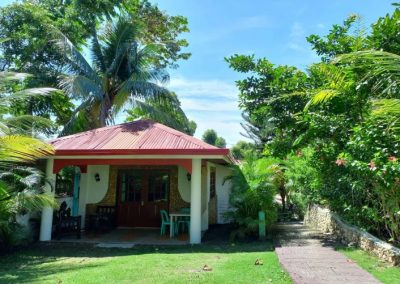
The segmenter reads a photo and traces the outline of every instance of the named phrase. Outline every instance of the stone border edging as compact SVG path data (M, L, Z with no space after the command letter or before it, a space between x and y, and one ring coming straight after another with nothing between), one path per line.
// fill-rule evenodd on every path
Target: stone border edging
M339 217L338 215L326 208L322 208L314 204L310 204L307 209L304 219L304 224L312 227L326 233L333 233L342 243L349 244L353 244L363 250L374 254L381 259L394 265L400 265L400 249L388 243L383 241L368 233L354 226L348 224Z

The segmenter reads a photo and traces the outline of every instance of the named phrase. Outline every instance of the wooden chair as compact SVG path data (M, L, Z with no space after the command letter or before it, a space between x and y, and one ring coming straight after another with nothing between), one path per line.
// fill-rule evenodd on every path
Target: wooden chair
M97 206L96 210L96 214L89 215L89 224L88 229L89 229L97 231L108 231L114 229L116 225L116 207L114 206Z
M71 216L71 208L68 208L67 204L65 201L61 203L59 210L54 212L53 221L54 237L59 240L62 236L71 235L75 235L79 240L81 236L81 216Z

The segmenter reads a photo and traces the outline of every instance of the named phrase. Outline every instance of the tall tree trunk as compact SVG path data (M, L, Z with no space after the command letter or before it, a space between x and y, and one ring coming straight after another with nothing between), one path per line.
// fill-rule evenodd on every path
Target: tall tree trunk
M110 112L112 107L110 98L108 94L104 94L103 99L100 106L100 115L99 119L100 123L100 127L103 127L107 125L107 119L109 118Z

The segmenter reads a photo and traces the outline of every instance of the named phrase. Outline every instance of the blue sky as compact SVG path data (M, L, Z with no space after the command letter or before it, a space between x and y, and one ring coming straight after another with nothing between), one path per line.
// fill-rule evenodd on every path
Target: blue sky
M363 24L367 27L379 17L394 10L391 4L394 0L333 0L329 1L313 0L282 0L278 1L268 0L234 0L200 0L196 1L170 0L152 1L172 15L185 15L189 21L190 33L185 36L191 44L187 50L191 52L192 56L188 61L180 63L180 68L171 72L170 88L177 92L182 102L183 107L189 118L194 119L198 125L196 136L200 137L206 128L213 128L228 141L228 147L241 139L241 113L237 106L237 91L235 85L235 80L243 78L243 74L236 73L229 69L223 58L233 54L254 54L258 57L265 57L275 64L294 65L302 69L319 60L304 38L311 34L326 34L332 25L341 23L349 15L353 13L361 14L363 20Z
M186 50L192 53L192 57L186 61L179 62L180 66L177 70L170 70L171 80L168 87L177 93L189 118L195 120L198 126L195 136L200 137L206 128L213 128L226 139L229 146L241 139L241 113L237 105L237 90L234 82L245 75L233 72L224 61L224 57L234 54L254 54L258 57L265 57L275 64L282 64L293 65L302 69L319 60L304 38L311 34L326 34L332 25L341 23L349 15L353 13L360 14L366 27L375 22L377 18L393 11L391 4L394 0L333 0L327 1L315 0L166 0L150 0L171 15L185 15L189 21L190 33L184 35L190 45ZM14 1L0 0L0 7Z

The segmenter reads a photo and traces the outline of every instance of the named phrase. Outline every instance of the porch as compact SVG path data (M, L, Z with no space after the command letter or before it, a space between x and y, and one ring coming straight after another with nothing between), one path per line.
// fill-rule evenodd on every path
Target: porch
M56 139L51 142L56 150L55 155L47 159L46 176L50 183L47 188L48 194L55 194L57 174L65 167L76 167L73 190L70 199L71 215L81 217L81 230L86 230L100 207L115 207L114 228L159 228L161 224L161 212L166 211L168 215L173 212L178 212L182 209L187 209L190 213L186 229L189 233L189 242L193 244L200 243L202 233L208 229L209 224L221 223L225 212L228 208L228 200L230 189L229 183L223 183L224 177L230 174L227 165L232 163L228 149L219 149L193 137L151 121L137 121L129 123L101 128ZM52 240L53 209L45 208L42 212L40 235L40 241ZM86 240L91 240L88 232Z
M169 235L160 235L160 231L159 228L117 228L108 232L84 232L79 240L74 236L65 237L59 240L52 240L52 242L69 243L86 243L95 244L99 247L119 247L124 248L139 245L184 245L189 244L189 238L188 233L180 234L174 238L170 238Z

